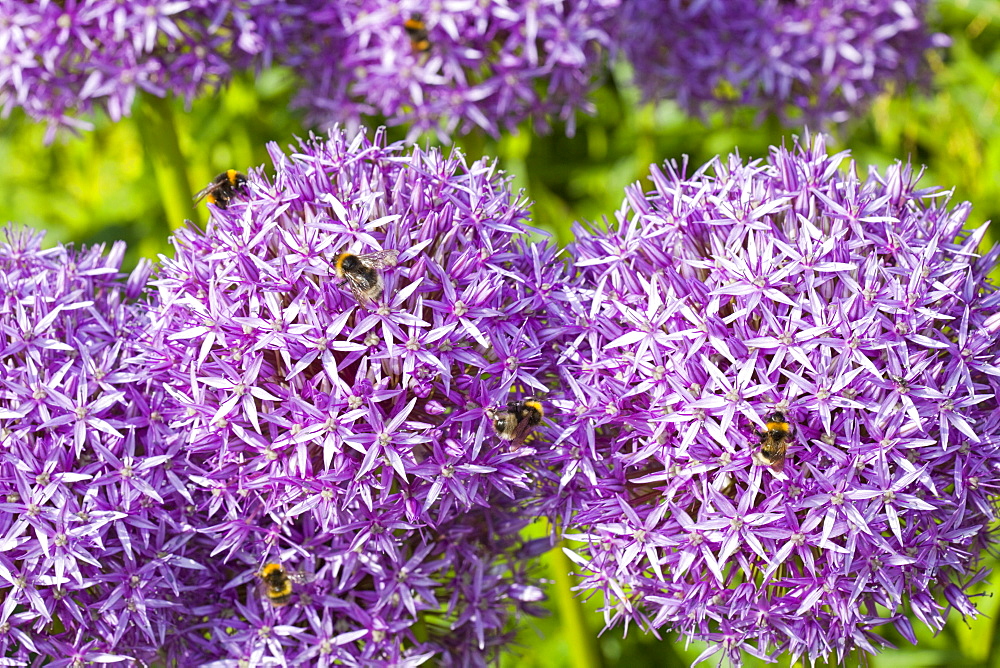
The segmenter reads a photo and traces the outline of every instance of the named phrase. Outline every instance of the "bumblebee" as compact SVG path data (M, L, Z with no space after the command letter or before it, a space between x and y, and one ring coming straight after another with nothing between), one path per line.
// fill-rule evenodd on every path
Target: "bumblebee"
M244 190L247 183L246 176L232 168L215 177L207 186L193 197L196 204L204 198L208 203L214 204L220 208L225 209L235 195Z
M288 571L280 563L266 563L257 574L261 581L259 587L262 596L268 599L273 606L280 607L287 605L290 601L293 591L293 583L304 583L310 581L309 575L301 571Z
M770 466L775 473L783 471L789 439L792 435L792 428L786 419L784 413L776 411L769 416L766 421L766 430L756 432L760 439L760 451L754 454L755 463L765 466Z
M390 266L395 265L398 255L398 250L385 250L363 255L357 255L345 252L340 254L336 259L334 267L337 277L345 280L340 285L348 284L357 301L363 305L370 308L382 294L384 287L380 269Z
M508 402L505 409L487 409L487 415L492 422L492 426L497 435L501 440L510 441L514 445L522 444L532 428L540 424L544 415L544 409L541 401L534 397L529 397L522 400L513 400Z
M428 51L431 45L425 23L422 14L415 13L404 22L404 28L410 39L413 51L421 53Z

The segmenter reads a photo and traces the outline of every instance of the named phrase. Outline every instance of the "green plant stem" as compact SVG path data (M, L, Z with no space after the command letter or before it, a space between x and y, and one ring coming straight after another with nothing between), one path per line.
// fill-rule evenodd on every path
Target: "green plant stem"
M987 666L995 666L1000 665L1000 614L992 614L992 623L990 627L989 647L985 664Z
M170 100L146 94L142 96L136 111L137 124L146 155L152 165L165 215L170 229L175 231L188 219L200 225L199 211L192 204L192 191L187 174L187 163L180 148Z
M553 588L558 605L564 638L568 644L571 664L574 668L601 668L603 664L602 657L596 638L589 632L584 618L585 614L580 599L574 595L571 589L574 583L574 578L570 573L573 567L572 563L559 546L550 553L550 565L555 581Z

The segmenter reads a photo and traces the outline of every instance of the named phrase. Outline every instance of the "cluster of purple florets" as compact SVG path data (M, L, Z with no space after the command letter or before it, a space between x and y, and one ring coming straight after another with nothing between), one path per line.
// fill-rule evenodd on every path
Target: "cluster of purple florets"
M13 0L0 5L0 99L6 111L19 106L32 118L48 120L52 133L59 127L89 128L81 116L102 107L114 120L129 114L136 92L192 98L248 67L287 66L299 77L297 102L317 125L352 124L375 117L393 125L406 123L414 133L433 131L445 138L479 129L495 136L530 118L543 131L557 117L572 135L577 111L592 112L589 94L602 82L607 64L622 55L631 63L636 84L650 101L672 99L695 113L746 104L785 116L840 122L856 114L884 88L926 78L925 53L947 40L926 30L924 0L825 0L818 2L775 0L524 0L465 3L454 7L422 1L350 0L334 3L300 0L265 3L242 0L198 0L193 2L94 0L66 3Z
M92 125L79 116L101 108L115 121L129 114L137 93L143 92L162 97L169 93L189 100L229 79L234 68L244 66L269 47L251 13L252 3L229 0L197 0L179 3L172 0L147 0L124 2L117 0L82 0L66 2L10 0L0 4L0 100L6 113L20 106L30 118L49 121L49 140L60 126L88 130Z
M676 0L632 0L623 3L618 34L621 46L635 69L635 81L648 100L674 99L688 111L700 114L717 109L745 106L798 121L844 121L859 114L887 86L905 87L909 83L930 79L925 54L931 49L949 44L946 36L927 32L925 0L882 2L867 0L708 0L696 3Z
M312 665L485 664L510 642L519 614L539 614L543 593L530 569L551 539L524 540L520 532L536 515L541 453L533 443L504 443L491 430L486 410L514 396L539 392L555 358L541 350L540 332L557 251L527 242L526 204L491 162L386 144L381 133L349 139L340 132L326 141L307 140L290 156L273 147L274 179L255 174L226 209L216 208L207 230L182 229L153 281L146 262L123 285L118 270L124 248L40 251L40 237L14 234L2 250L3 302L0 424L4 450L0 471L6 494L0 576L7 589L0 636L4 657L25 662L64 655L80 662L162 658L186 666L218 661ZM397 265L383 268L385 292L362 306L337 274L339 255L397 248ZM295 582L290 599L277 606L260 587L265 564L279 564Z
M584 279L561 339L559 436L563 503L572 509L571 536L582 542L575 558L584 576L580 588L605 594L607 622L668 629L711 643L703 658L721 650L737 666L743 652L766 658L783 654L812 661L860 650L872 652L886 642L872 630L892 623L903 637L916 642L907 613L940 631L950 608L973 614L968 588L982 576L977 555L991 543L1000 460L997 292L986 281L999 253L976 254L986 228L965 229L969 205L949 206L948 192L916 188L911 167L898 164L860 179L844 154L829 155L821 139L771 151L769 160L746 163L736 155L695 169L673 163L651 169L652 191L632 187L609 230L578 229L571 254ZM755 462L775 411L790 425L784 468Z
M587 94L600 82L604 56L614 49L609 31L621 0L561 0L467 3L455 9L424 1L402 3L391 0L353 0L324 6L301 16L298 39L285 43L278 59L296 70L304 79L298 101L318 124L345 123L376 114L394 124L406 123L416 132L435 130L444 137L479 130L496 135L530 117L542 129L550 116L564 120L572 133L576 110L593 110Z
M526 202L513 194L492 163L384 144L381 134L349 141L339 132L327 141L305 141L290 157L272 145L274 179L252 174L248 191L214 216L206 230L184 229L174 238L175 256L162 263L152 316L154 345L161 353L172 403L163 416L185 453L201 516L198 532L213 538L214 559L207 563L205 598L194 606L199 615L224 618L230 630L184 648L186 661L217 658L348 665L399 664L427 656L462 665L484 661L509 637L514 614L541 599L541 591L528 579L526 554L518 532L530 521L536 448L508 448L490 430L484 412L513 392L530 394L543 367L530 275L514 264L524 256ZM337 274L338 258L345 251L360 256L389 248L400 251L395 265L383 268L384 293L362 306ZM309 574L290 606L277 608L252 591L256 572L269 561Z
M65 247L41 250L41 235L7 228L0 243L0 578L0 654L9 665L28 665L35 657L65 657L69 666L129 657L145 661L155 657L184 590L183 572L203 568L187 557L186 509L188 496L184 482L170 471L181 444L172 444L159 410L164 393L140 335L149 322L136 302L144 292L152 265L144 261L124 282L119 272L125 248L118 242L105 255L101 246L77 252Z
M351 123L376 114L392 124L408 123L415 132L435 130L446 136L479 128L495 135L531 117L543 128L549 116L559 116L572 130L575 111L592 109L586 95L600 82L603 57L614 48L609 32L620 0L583 0L505 3L490 1L450 9L424 2L356 0L335 3L301 0L265 3L242 0L198 0L193 2L93 0L67 3L13 0L0 7L0 101L6 111L19 106L32 118L50 122L50 139L58 127L90 128L81 116L101 107L113 120L129 114L137 93L181 96L188 100L229 80L237 70L274 64L290 67L300 79L299 102L316 124Z
M766 161L716 160L695 170L672 162L652 169L650 192L633 185L607 229L581 227L565 255L529 226L527 203L492 162L386 143L384 134L337 131L286 151L270 146L274 175L252 172L228 202L216 201L207 229L184 228L173 238L174 256L122 275L123 247L42 250L41 237L7 228L0 249L0 661L13 665L151 664L253 666L485 665L511 644L519 616L540 614L544 595L532 566L557 536L526 540L525 528L539 516L572 544L582 591L604 595L606 623L675 631L739 665L745 655L815 661L882 647L881 624L915 643L911 617L940 631L951 608L973 616L972 588L983 576L978 556L992 545L1000 464L998 294L987 281L1000 252L977 253L986 229L966 230L969 207L934 189L919 189L907 164L860 177L817 138L774 150ZM98 109L119 120L141 93L192 100L247 68L283 65L299 78L297 101L320 126L374 117L442 138L480 130L495 137L529 119L542 131L558 118L570 133L609 63L625 56L647 100L672 99L694 114L744 105L797 120L843 122L887 87L926 79L924 55L945 40L926 31L924 0L521 0L444 4L412 0L15 1L0 5L0 104L57 128L89 128L82 117ZM540 397L547 419L512 441L495 434L490 408L529 396ZM377 290L361 298L342 258L384 252ZM277 564L294 586L274 593L262 586L262 573ZM772 466L760 456L764 446L780 455Z
M509 644L519 615L540 613L533 559L552 546L551 536L526 542L522 530L538 515L572 539L583 590L604 594L607 623L677 631L740 664L743 654L817 659L879 649L883 623L915 641L909 614L938 631L951 607L975 615L969 588L982 577L977 556L990 545L999 465L997 295L985 280L999 253L976 254L984 231L965 229L969 205L950 206L947 192L915 188L916 175L904 164L860 179L844 154L829 155L821 138L774 150L767 161L715 160L697 170L673 163L653 168L649 193L634 185L608 229L580 228L566 258L527 226L527 205L490 162L385 143L384 137L337 133L283 152L272 145L273 178L257 172L205 229L182 229L154 279L144 263L124 283L118 272L123 249L41 250L38 237L10 232L0 251L0 481L3 485L0 644L4 657L26 664L57 655L76 662L163 659L183 665L321 665L484 664ZM493 432L487 409L530 394L542 398L548 418L522 441L503 441ZM397 250L396 263L380 269L385 290L362 303L343 281L341 255ZM784 467L762 465L757 455L775 412L789 424ZM280 602L261 589L261 569L279 563L296 584Z

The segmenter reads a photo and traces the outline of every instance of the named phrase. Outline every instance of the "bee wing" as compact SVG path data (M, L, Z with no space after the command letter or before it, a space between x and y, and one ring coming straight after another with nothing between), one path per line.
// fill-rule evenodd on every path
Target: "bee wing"
M380 275L376 275L376 286L370 286L364 281L350 274L346 274L345 279L353 295L358 302L367 308L374 309L376 305L375 300L382 294L383 288L382 279Z
M512 447L521 446L533 427L530 424L530 416L526 416L520 420L515 428L510 442L511 442Z
M362 255L358 255L358 260L370 267L376 269L380 269L396 265L399 251L395 249L389 249Z
M205 198L218 184L214 181L213 181L193 196L193 202L196 204Z
M290 571L285 575L293 582L299 584L303 584L311 582L316 579L316 574L298 570L296 571Z

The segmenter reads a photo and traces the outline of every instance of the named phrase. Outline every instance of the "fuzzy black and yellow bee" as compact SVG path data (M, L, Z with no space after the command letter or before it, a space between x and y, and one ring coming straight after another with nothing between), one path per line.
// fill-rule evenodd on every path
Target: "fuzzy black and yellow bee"
M235 195L241 192L245 189L247 182L246 176L234 169L230 169L215 177L209 184L193 197L196 204L203 199L210 203L214 204L220 208L225 209Z
M404 22L404 28L410 39L413 51L422 53L428 51L431 47L427 30L422 14L415 13Z
M264 565L256 575L260 578L259 589L262 597L267 598L274 607L281 607L286 605L290 602L293 591L293 583L303 583L311 581L309 574L302 571L290 571L286 569L279 563L272 562Z
M377 299L382 295L384 288L383 280L380 270L386 267L395 265L398 257L398 250L391 249L360 255L345 252L340 254L336 259L334 267L337 277L345 280L340 285L348 284L357 301L367 307L372 307Z
M501 440L509 441L516 446L522 443L533 428L540 424L544 415L544 409L541 401L534 397L529 397L524 399L509 401L504 409L488 409L486 413L492 423L492 427Z
M756 432L760 439L760 450L754 454L754 461L760 465L769 466L774 471L779 473L783 471L789 441L794 433L783 412L776 411L767 417L766 424L766 430Z

